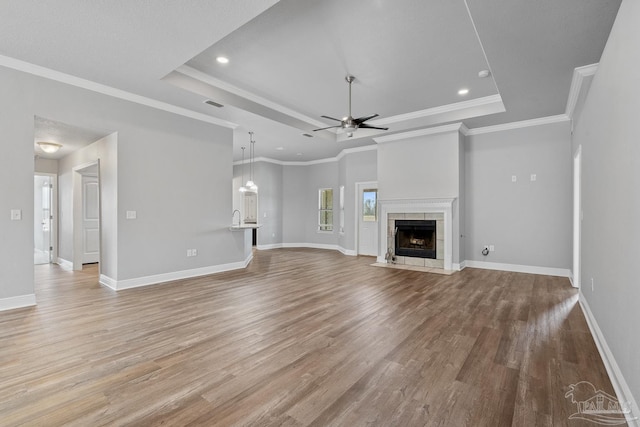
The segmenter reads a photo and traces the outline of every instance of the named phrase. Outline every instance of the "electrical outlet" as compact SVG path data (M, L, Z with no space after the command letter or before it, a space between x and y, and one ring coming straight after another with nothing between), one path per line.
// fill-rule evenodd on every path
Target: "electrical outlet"
M516 175L512 175L511 180L513 183L517 182L517 177Z
M492 252L496 251L495 250L495 249L494 245L490 245L489 247L489 251Z
M12 221L21 220L22 220L22 211L19 209L13 209L9 212L11 213L10 217Z
M536 181L537 177L536 174L531 174L530 179L532 181Z

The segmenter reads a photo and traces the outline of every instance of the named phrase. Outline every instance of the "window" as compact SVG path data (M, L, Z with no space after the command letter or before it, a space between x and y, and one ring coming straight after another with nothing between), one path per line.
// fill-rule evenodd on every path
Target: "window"
M319 189L319 214L318 231L326 231L333 232L333 189Z
M363 214L362 220L366 222L370 221L373 222L377 221L377 189L365 189L363 192L362 216Z

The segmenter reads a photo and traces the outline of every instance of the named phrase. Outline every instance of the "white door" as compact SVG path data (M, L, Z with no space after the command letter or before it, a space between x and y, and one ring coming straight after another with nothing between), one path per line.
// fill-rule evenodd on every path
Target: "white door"
M362 255L377 256L378 238L377 187L377 183L363 183L357 185L358 202L358 254Z
M100 235L99 228L99 191L98 178L94 176L88 176L82 175L82 208L83 212L82 216L83 220L83 253L82 262L83 264L99 262Z
M45 176L35 175L34 180L34 264L47 264L51 262L53 245L52 232L52 190L53 188L51 176Z

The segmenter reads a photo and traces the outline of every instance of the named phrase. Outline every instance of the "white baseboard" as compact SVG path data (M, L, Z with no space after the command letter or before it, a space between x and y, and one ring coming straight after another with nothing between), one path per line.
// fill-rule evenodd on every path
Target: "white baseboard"
M339 249L337 245L324 244L308 243L283 243L282 246L284 248L306 248L321 249L334 250L338 251Z
M279 244L261 245L257 245L257 250L267 250L283 248L311 248L318 249L335 250L340 252L345 255L350 256L358 256L355 250L346 249L337 245L318 244L310 243L277 243Z
M276 244L262 245L258 245L255 247L259 250L268 250L281 248L284 246L280 243Z
M544 275L564 277L570 277L571 273L569 269L556 268L533 266L520 265L514 264L498 263L470 260L469 260L464 261L465 267L486 269L525 273Z
M73 271L73 263L70 261L66 260L62 258L57 258L57 264L63 269L67 271Z
M104 275L100 276L99 282L103 285L118 291L120 290L146 286L177 280L207 275L228 271L246 268L253 258L252 252L244 261L219 265L205 267L187 270L160 274L130 279L116 280Z
M35 294L27 294L29 295L24 295L0 299L0 311L10 310L20 308L28 307L36 305L36 301Z
M343 254L349 256L356 256L358 255L356 251L354 250L345 249L345 248L338 246L338 248L337 250Z
M465 268L465 263L464 261L461 263L452 263L452 270L455 271L460 271Z
M590 308L584 295L581 290L579 293L579 303L585 316L588 325L604 364L617 396L620 405L626 405L632 412L626 415L628 425L632 427L640 427L640 423L638 419L640 415L640 410L628 385L622 374L620 369Z

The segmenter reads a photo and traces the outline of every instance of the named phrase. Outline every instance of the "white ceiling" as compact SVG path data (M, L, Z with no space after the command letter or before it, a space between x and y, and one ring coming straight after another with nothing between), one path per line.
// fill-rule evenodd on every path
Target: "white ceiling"
M312 129L333 124L319 116L326 115L341 118L347 114L347 73L357 76L353 88L353 115L357 117L377 113L381 116L369 122L390 128L389 133L461 120L470 128L564 114L573 68L598 62L621 0L346 0L192 0L187 3L149 0L68 0L64 2L45 2L34 0L0 0L0 66L13 58L239 124L234 133L234 159L241 158L240 146L248 143L247 131L255 131L257 156L289 161L303 161L336 156L341 149L372 144L371 136L382 132L360 130L351 138L327 131L312 133ZM231 63L220 66L214 58L221 54L229 57ZM207 98L225 105L221 109L202 103ZM478 78L479 70L491 69L490 78ZM465 97L456 94L462 86L471 90ZM301 136L305 132L314 134L314 139Z

